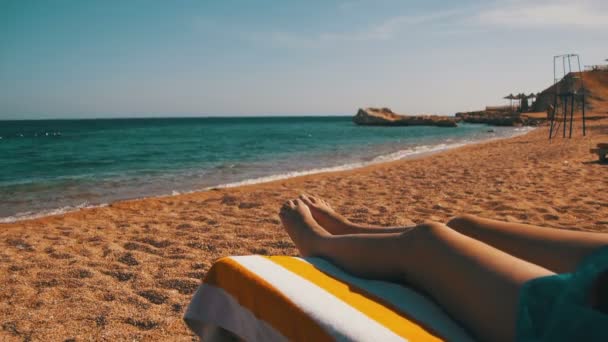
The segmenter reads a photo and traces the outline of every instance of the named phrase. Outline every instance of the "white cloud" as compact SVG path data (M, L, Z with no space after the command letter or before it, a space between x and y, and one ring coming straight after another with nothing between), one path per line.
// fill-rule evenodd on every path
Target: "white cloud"
M441 11L427 14L400 16L393 17L366 30L361 32L357 32L349 34L336 36L344 40L388 40L394 38L394 36L406 28L412 26L426 24L454 17L463 12L459 10L450 10L448 11Z
M246 38L257 43L269 43L291 48L315 48L352 42L389 41L402 36L409 32L431 31L442 35L467 34L491 27L524 30L537 29L599 30L608 28L608 3L604 4L602 0L537 0L533 1L519 0L504 0L490 5L484 5L409 15L397 15L375 23L363 23L351 30L336 32L323 32L315 34L303 34L289 31L249 32L245 34ZM351 0L340 5L348 9L359 3Z
M608 29L608 8L604 6L598 1L588 1L572 0L567 2L563 1L509 1L506 6L499 6L494 8L483 10L478 14L477 19L479 23L485 26L492 26L527 29L542 28L552 29L557 28L584 29Z
M379 23L371 25L364 29L341 32L324 32L313 35L305 35L282 31L248 34L251 39L257 41L267 41L291 47L316 47L339 43L350 42L383 41L391 40L408 28L417 25L427 24L454 17L462 13L462 10L450 10L431 13L426 13L418 15L407 15L391 17Z

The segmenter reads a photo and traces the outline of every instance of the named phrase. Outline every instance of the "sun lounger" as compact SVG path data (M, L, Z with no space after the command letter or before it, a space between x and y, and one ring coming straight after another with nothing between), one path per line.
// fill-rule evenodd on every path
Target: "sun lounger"
M597 154L599 157L599 161L601 162L605 162L607 161L608 149L608 143L598 143L596 148L594 149L590 149L590 152L593 153Z
M359 341L435 341L439 340L460 341L473 341L467 331L454 321L436 304L425 296L407 287L387 282L361 279L350 275L322 259L314 258L305 259L292 257L239 256L220 259L212 267L191 301L184 318L189 327L202 339L206 340L215 333L225 330L246 341L319 341L336 340Z

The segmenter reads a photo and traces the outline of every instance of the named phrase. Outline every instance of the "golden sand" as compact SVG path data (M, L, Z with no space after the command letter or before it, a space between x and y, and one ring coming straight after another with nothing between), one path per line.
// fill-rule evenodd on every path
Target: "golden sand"
M317 195L328 200L338 211L354 221L385 225L397 225L411 219L415 221L432 220L444 221L454 215L469 213L496 219L587 231L608 231L608 166L599 164L589 150L600 142L608 142L608 120L592 121L588 136L583 138L578 131L575 138L547 141L547 128L541 128L524 136L468 146L421 158L387 163L350 171L314 175L249 186L167 197L119 202L103 208L94 208L52 217L0 225L0 340L100 340L192 340L193 336L182 321L182 316L191 296L214 260L223 256L249 254L297 254L292 243L281 227L277 212L282 202L304 192Z

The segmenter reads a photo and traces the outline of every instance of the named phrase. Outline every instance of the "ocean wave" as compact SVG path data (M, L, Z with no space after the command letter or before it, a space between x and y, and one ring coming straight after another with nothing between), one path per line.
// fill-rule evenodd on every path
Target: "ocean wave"
M18 213L14 215L0 218L0 223L9 223L19 221L32 219L63 214L70 212L78 211L83 209L99 207L104 207L108 205L107 203L95 205L91 205L86 201L78 205L72 206L66 206L59 208L43 210L35 212L30 211Z
M522 135L537 128L527 126L514 129L512 134L505 136L494 137L472 140L468 140L450 143L454 139L446 139L444 142L432 145L420 145L411 147L387 154L374 157L371 161L362 162L358 162L323 168L317 168L300 171L293 171L272 175L248 179L240 181L212 186L197 190L193 190L192 192L223 188L227 188L264 183L269 182L313 174L351 170L375 164L394 161L439 152L464 146L470 144L502 139Z
M427 145L421 145L374 157L371 161L349 163L336 166L321 168L316 168L300 171L293 171L272 175L255 178L203 188L202 190L208 190L222 188L228 188L263 183L292 178L302 176L330 172L346 171L376 164L404 159L426 154L438 152L463 146L473 142L473 141L462 142L449 144L443 143L429 146ZM200 190L195 190L195 192Z
M477 139L455 141L452 139L447 139L442 142L432 144L411 146L407 148L386 154L376 156L368 160L327 167L285 172L272 175L246 179L239 181L184 191L185 190L172 190L163 194L151 196L138 197L141 198L152 198L178 195L223 188L227 188L264 183L292 178L302 176L322 173L343 171L355 169L371 165L405 159L443 151L460 147L470 144L483 142L518 136L525 134L537 128L534 127L520 127L512 130L509 134L501 136L492 135ZM0 223L6 223L62 214L88 208L101 207L107 206L107 203L95 205L90 205L87 201L77 205L69 206L53 209L43 210L35 212L24 212L6 217L0 217ZM231 169L239 166L239 163L226 163L221 168Z

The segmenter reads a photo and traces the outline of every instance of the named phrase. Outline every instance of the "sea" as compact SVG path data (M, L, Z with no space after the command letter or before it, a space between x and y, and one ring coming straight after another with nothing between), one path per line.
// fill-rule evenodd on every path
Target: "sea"
M455 128L429 127L376 127L355 125L350 117L340 116L274 117L139 118L135 119L40 120L0 121L0 223L62 213L92 206L102 206L118 200L175 194L270 181L308 174L357 168L371 164L407 158L491 139L503 138L525 133L527 128L497 127L475 124L461 124Z

